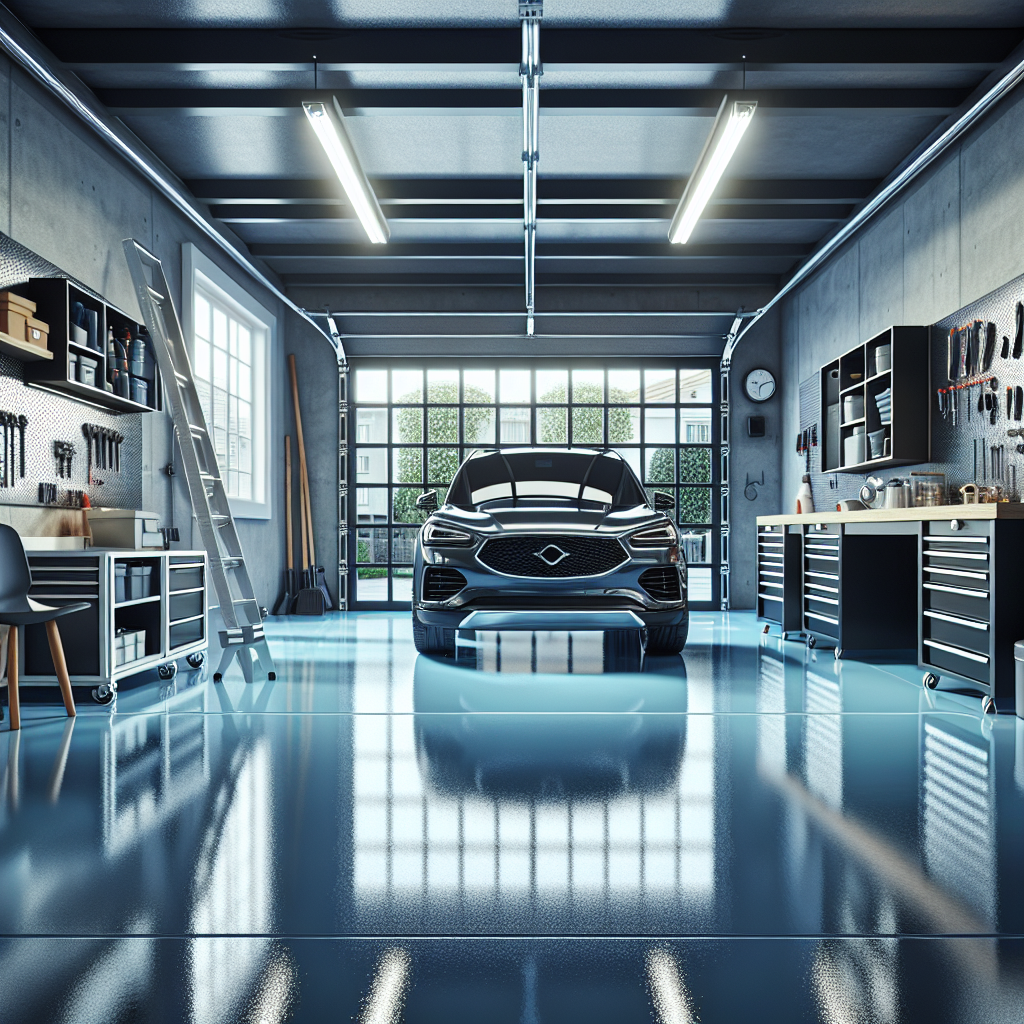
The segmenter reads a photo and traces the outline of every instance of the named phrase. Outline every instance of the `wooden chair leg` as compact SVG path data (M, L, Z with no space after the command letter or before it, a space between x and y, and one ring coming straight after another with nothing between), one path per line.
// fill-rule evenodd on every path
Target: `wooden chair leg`
M7 667L9 702L11 720L10 727L12 731L20 730L20 708L18 667L18 628L10 625L8 637L8 663Z
M52 658L68 717L76 716L76 711L61 640L58 628L55 620L51 620L46 623L47 635Z

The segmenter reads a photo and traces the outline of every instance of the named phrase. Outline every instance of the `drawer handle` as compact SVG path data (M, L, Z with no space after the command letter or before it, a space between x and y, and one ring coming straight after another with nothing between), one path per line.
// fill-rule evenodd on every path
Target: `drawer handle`
M765 576L779 578L784 578L784 572L778 572L770 571L766 569L762 569L759 574L763 577Z
M933 543L954 544L988 544L988 537L950 537L934 535L927 535L924 539L929 542Z
M978 553L963 551L943 551L942 549L926 548L924 554L928 555L948 558L987 561L989 557L987 553Z
M924 571L930 573L959 577L964 577L982 580L988 580L988 572L974 572L967 570L953 569L925 566Z
M808 577L819 579L826 579L837 582L839 581L839 576L836 574L827 573L815 571L809 571L804 574Z
M763 593L759 595L763 600L769 600L778 602L783 603L783 598L779 596Z
M774 583L766 581L762 581L760 585L764 587L769 587L777 589L784 589L784 584Z
M977 654L973 652L942 643L929 639L925 639L924 644L930 647L980 663L987 664L990 659L986 656Z
M827 555L809 554L806 556L808 559L825 560L834 561L838 561L839 559L838 555Z
M839 625L838 619L819 613L808 611L805 614L807 618L812 618L828 622L834 625Z
M975 629L987 631L989 628L989 624L983 621L963 618L945 613L929 610L925 610L923 614L929 617Z
M806 586L811 589L827 591L828 592L838 594L839 592L838 588L825 586L825 585L813 583L807 583Z
M837 606L839 605L839 600L812 593L805 593L805 599L826 603Z
M979 597L987 599L989 595L988 591L973 590L966 588L962 588L939 584L926 582L922 585L926 589L966 596Z

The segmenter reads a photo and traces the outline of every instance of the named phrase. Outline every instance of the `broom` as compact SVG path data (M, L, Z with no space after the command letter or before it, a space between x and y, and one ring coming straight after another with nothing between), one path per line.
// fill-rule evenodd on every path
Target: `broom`
M287 552L287 567L285 571L284 588L273 610L274 615L290 613L297 588L295 579L293 541L292 508L292 477L290 436L285 435L285 509Z
M289 354L289 366L295 415L300 467L300 519L303 567L302 587L297 593L293 613L297 615L323 615L325 611L324 593L315 585L315 568L312 564L309 547L309 540L312 536L311 509L309 505L308 484L304 440L299 402L296 367L294 355Z

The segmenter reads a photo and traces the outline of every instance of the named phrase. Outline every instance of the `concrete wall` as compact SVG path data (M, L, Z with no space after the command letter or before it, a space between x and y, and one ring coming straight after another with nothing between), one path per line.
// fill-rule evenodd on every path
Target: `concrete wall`
M259 601L270 606L277 597L284 557L282 434L290 427L291 397L287 387L286 352L296 351L301 365L310 364L303 391L321 450L311 453L311 490L321 513L316 518L319 557L328 565L327 579L333 590L336 578L336 461L324 454L336 452L336 373L332 348L316 331L230 261L176 210L62 106L6 59L0 59L0 230L127 311L139 316L121 246L122 239L134 236L161 259L181 313L181 245L191 241L278 318L278 340L272 356L272 470L270 477L275 512L273 521L239 520L239 531ZM143 416L143 502L145 509L159 513L164 523L178 526L184 543L189 543L191 511L185 481L180 472L172 480L163 470L173 460L181 470L168 415L155 413ZM5 508L5 518L30 533L39 532L40 514L34 509ZM317 407L332 408L333 434L322 423Z
M799 432L799 384L825 363L892 324L931 324L1024 273L1024 232L1020 228L1024 197L1024 96L1018 88L899 198L872 221L804 285L782 302L781 328L783 361L783 511L792 509L804 464L788 440Z

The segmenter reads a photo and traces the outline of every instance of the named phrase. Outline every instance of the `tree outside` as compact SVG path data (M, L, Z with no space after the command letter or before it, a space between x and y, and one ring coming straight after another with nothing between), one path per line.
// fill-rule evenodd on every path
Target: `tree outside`
M603 403L603 388L597 384L577 383L574 388L574 402L595 403L592 407L574 405L571 410L573 444L604 445L604 409L596 403ZM540 397L538 401L556 406L556 408L538 408L538 442L549 444L568 444L568 394L566 385L556 385ZM634 425L629 408L609 408L608 435L609 444L621 444L634 440ZM626 404L631 397L627 392L609 387L609 402Z

